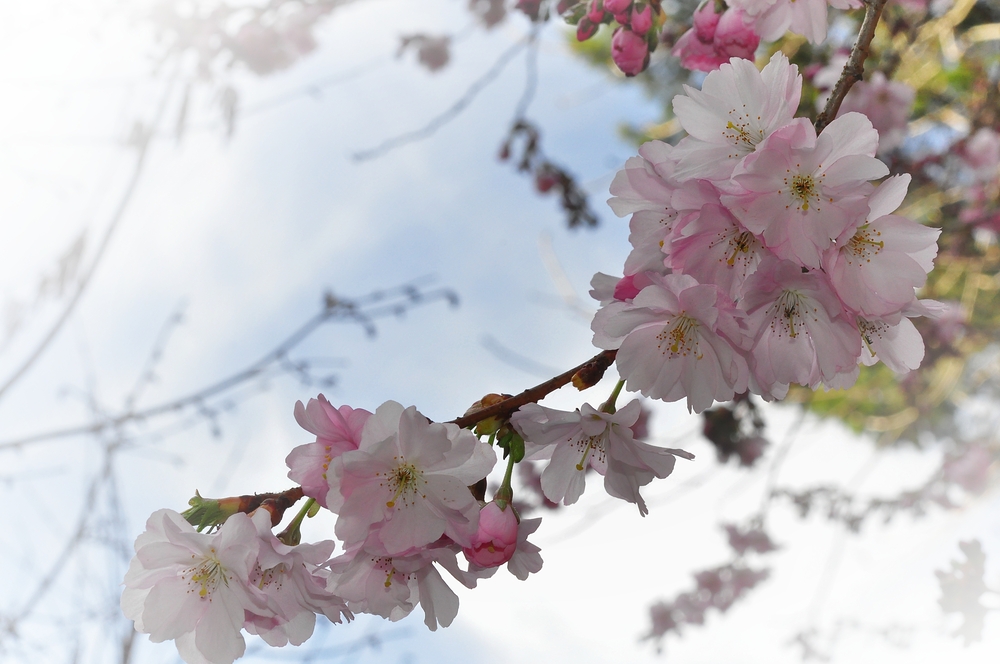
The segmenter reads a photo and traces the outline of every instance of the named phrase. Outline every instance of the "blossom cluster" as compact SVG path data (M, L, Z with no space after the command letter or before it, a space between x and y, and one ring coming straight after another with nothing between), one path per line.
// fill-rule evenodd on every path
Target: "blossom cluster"
M300 484L302 493L337 515L335 530L343 551L333 558L334 541L298 544L297 524L292 546L270 532L281 516L261 507L248 514L237 512L221 520L215 533L200 533L179 513L162 509L148 518L146 531L138 537L122 597L123 613L155 642L173 639L183 659L190 664L229 664L245 652L243 631L261 636L269 645L301 644L312 634L317 613L337 622L365 612L398 621L420 604L430 629L449 625L458 613L458 597L443 579L439 567L470 589L504 563L521 580L542 567L539 548L526 541L542 520L519 518L510 502L480 502L469 489L488 475L497 461L494 449L468 430L429 421L413 408L387 401L373 413L345 406L336 409L322 395L294 408L297 423L317 437L313 443L296 447L288 457L289 476ZM460 566L459 555L464 555L469 565Z
M592 324L595 346L617 350L616 364L629 389L665 401L687 400L688 408L698 412L749 390L769 400L784 397L791 383L832 388L849 387L858 377L859 367L880 361L901 374L918 367L924 353L923 341L909 318L937 312L937 303L916 299L936 256L938 232L895 214L906 193L909 175L895 175L873 185L890 171L876 156L880 137L866 116L852 111L841 115L818 134L807 119L794 117L801 91L801 76L779 51L760 72L750 61L735 58L707 76L700 91L688 88L672 102L676 116L689 135L675 146L655 141L643 145L612 182L610 206L620 216L630 215L632 253L626 259L623 278L596 275L592 294L603 303Z

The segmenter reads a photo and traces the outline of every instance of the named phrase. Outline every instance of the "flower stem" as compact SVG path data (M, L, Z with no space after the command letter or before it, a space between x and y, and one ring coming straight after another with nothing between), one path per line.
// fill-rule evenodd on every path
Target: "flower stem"
M306 516L316 503L315 499L309 498L289 524L284 531L277 536L282 542L290 546L296 546L301 540L300 526Z
M608 399L601 407L601 411L606 413L613 414L616 412L616 401L625 384L625 380L621 379L616 385Z

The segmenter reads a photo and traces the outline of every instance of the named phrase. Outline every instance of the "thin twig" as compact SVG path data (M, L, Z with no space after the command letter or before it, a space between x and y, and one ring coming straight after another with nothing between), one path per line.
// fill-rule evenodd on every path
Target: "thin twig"
M499 415L509 415L525 404L536 402L572 381L576 375L585 373L600 376L611 365L615 358L618 350L605 350L582 364L523 392L491 406L483 408L455 419L450 422L464 428L475 424L485 419ZM592 385L598 381L586 380L585 386Z
M181 397L140 410L129 410L115 417L110 417L101 421L33 434L10 440L0 442L0 451L20 448L27 444L60 439L84 434L95 435L118 428L127 423L146 420L161 415L177 412L189 407L203 406L206 400L225 392L263 374L270 366L286 357L288 353L319 327L330 320L341 319L354 320L370 329L372 318L389 315L397 315L413 304L440 299L455 302L455 294L446 289L424 292L418 290L411 284L388 291L378 291L358 300L331 300L323 310L312 317L265 355L245 368L217 382ZM367 310L358 305L365 304L374 305ZM404 301L384 299L393 296Z
M490 69L481 77L472 83L463 95L453 105L431 120L422 128L393 137L374 148L354 153L352 157L355 161L365 161L380 157L401 146L427 138L460 114L475 98L478 94L497 78L514 57L529 44L529 39L525 38L515 43L504 52L500 56Z
M843 69L840 77L831 94L823 110L816 118L815 125L817 133L821 132L836 116L844 99L854 84L863 79L865 61L870 54L870 45L874 37L876 28L882 12L887 0L866 0L865 15L859 33L858 38Z

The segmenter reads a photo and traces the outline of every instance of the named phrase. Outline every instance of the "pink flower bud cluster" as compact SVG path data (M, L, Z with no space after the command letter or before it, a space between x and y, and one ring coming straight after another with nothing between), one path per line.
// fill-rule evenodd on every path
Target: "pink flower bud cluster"
M683 34L675 44L671 54L680 59L682 66L688 69L708 72L717 69L733 57L752 60L761 38L755 31L752 23L741 8L733 7L728 8L721 14L716 14L714 1L710 1L693 14L693 27Z
M818 136L808 120L794 117L802 85L797 70L779 51L761 72L749 61L735 58L707 76L700 91L690 88L674 100L674 113L689 135L674 146L655 141L645 144L615 177L609 203L618 216L630 215L632 253L626 259L623 279L595 276L593 294L603 303L592 324L595 346L618 350L616 364L629 389L666 401L685 400L696 413L748 390L769 399L782 398L792 383L814 387L848 387L858 378L858 365L881 361L900 374L918 367L924 354L923 342L909 318L939 311L937 303L918 301L915 294L933 266L939 232L894 214L905 196L910 176L900 174L873 185L890 172L875 156L879 138L869 119L858 113L848 113L831 122Z
M655 12L652 3L636 0L589 0L585 10L577 23L577 41L585 41L595 35L601 24L609 24L613 21L619 24L612 35L611 52L612 59L625 76L634 76L645 70L648 65L651 52L656 48L658 41L658 8Z
M242 630L259 635L270 645L301 644L312 634L317 612L337 622L356 613L370 613L398 621L420 604L430 630L451 624L458 612L458 597L441 576L442 569L470 589L506 562L509 571L522 580L543 566L538 548L526 540L542 519L519 519L510 504L480 503L468 488L488 476L497 461L492 447L457 425L432 423L413 408L387 401L373 413L344 406L336 409L321 395L304 406L297 402L294 415L301 426L317 436L315 442L295 448L288 457L289 477L300 483L305 494L337 515L335 530L344 552L333 558L334 541L286 546L271 533L271 514L264 510L233 515L213 534L200 534L178 513L165 509L154 514L135 544L136 554L126 578L121 608L154 641L174 639L181 657L188 663L230 664L246 650ZM458 555L464 554L470 564L463 570Z

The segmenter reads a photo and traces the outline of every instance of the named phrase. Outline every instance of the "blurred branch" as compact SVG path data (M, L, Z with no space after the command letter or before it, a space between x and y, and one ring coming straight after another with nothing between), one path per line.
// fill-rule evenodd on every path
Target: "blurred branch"
M816 118L815 125L817 133L821 132L836 116L844 99L854 84L862 80L864 72L864 62L870 54L870 45L875 35L875 31L883 9L888 0L866 0L865 7L865 14L857 40L853 47L848 60L823 110Z
M284 360L289 351L301 343L320 326L330 321L347 320L360 324L371 337L375 333L373 319L391 315L400 315L413 306L443 299L454 305L458 297L449 289L440 289L424 292L411 283L383 291L377 291L356 300L339 299L328 293L323 310L312 317L266 354L245 368L221 380L181 397L140 410L129 409L117 416L93 423L33 434L0 442L0 451L20 448L25 445L86 434L95 435L118 428L125 424L177 412L190 407L204 408L206 400L226 392L262 374L273 365Z
M431 120L422 128L393 137L374 148L354 153L351 157L356 161L361 162L381 157L399 147L428 138L464 111L481 91L497 79L511 60L530 44L533 38L531 33L505 50L485 74L471 84L464 94L446 110Z

